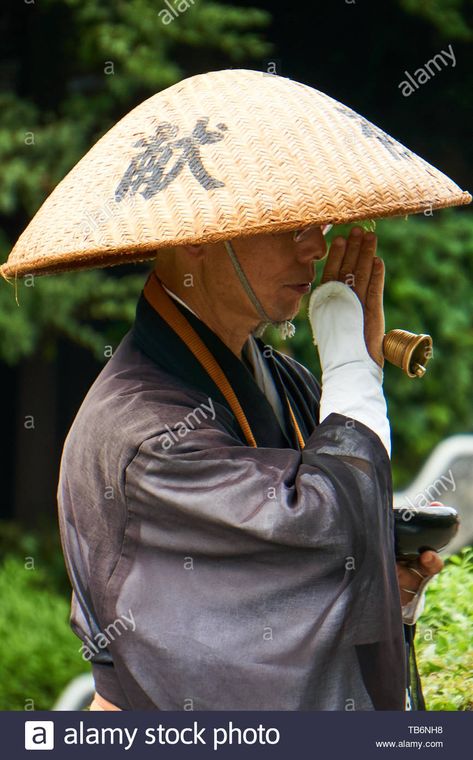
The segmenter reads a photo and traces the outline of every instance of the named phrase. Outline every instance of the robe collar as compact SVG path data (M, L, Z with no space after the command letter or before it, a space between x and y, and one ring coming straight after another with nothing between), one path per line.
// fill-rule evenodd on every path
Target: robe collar
M314 424L313 413L304 399L302 378L294 377L286 361L274 351L270 351L261 340L250 336L260 354L270 370L283 406L285 430L282 429L273 408L255 380L248 364L238 358L215 333L181 302L174 300L175 304L207 346L225 373L245 413L258 446L300 449L291 420L286 399L287 395L305 439L309 436ZM140 349L161 368L230 409L224 396L184 342L172 329L141 293L136 309L136 316L132 331L133 339ZM243 433L235 419L234 429L239 438L246 443Z

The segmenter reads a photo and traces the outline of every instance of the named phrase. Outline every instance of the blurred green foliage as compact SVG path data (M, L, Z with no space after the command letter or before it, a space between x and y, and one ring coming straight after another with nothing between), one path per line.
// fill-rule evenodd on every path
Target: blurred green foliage
M103 270L67 273L48 277L28 277L18 280L15 288L14 282L0 288L0 331L2 338L0 351L3 361L12 365L36 351L40 352L46 360L54 356L59 336L66 337L92 352L98 361L106 361L106 346L115 347L134 319L136 303L145 280L144 268L141 274L133 274L120 278L113 278Z
M25 221L32 215L58 182L100 136L132 107L156 92L173 84L192 73L194 56L198 50L201 63L218 68L221 60L230 65L244 58L263 56L272 48L255 31L269 23L269 14L255 9L242 9L201 0L167 26L161 21L156 4L150 0L100 0L43 0L34 7L26 4L22 10L24 47L20 58L12 62L17 83L26 93L19 96L13 87L0 90L0 215L25 213ZM7 41L8 28L1 31Z
M2 644L0 656L0 667L2 674L0 681L0 710L49 710L63 689L73 677L83 672L90 672L90 666L80 657L80 642L70 629L68 622L70 609L68 600L55 590L48 574L40 567L28 570L23 559L8 554L0 568L0 640Z
M473 39L473 25L471 22L471 13L473 9L473 0L400 0L400 5L411 15L421 17L430 22L441 32L442 36L450 39L469 40Z
M144 99L193 73L196 63L204 69L227 67L247 58L265 56L272 48L257 31L269 24L269 13L255 9L223 6L209 0L200 0L168 25L163 23L158 13L161 7L150 0L101 0L44 0L39 4L17 8L23 44L20 55L6 43L0 57L12 72L12 87L0 89L0 261L4 262L17 234L65 174L120 117ZM0 284L0 359L11 365L39 350L46 359L54 353L56 336L63 335L91 350L98 360L104 360L104 346L116 344L130 325L146 269L137 266L142 275L92 271ZM13 37L14 25L11 20L11 36L5 20L4 38Z
M57 526L51 527L51 524L43 520L42 524L36 526L34 532L29 530L25 531L25 526L19 522L3 520L0 523L0 563L10 556L23 562L28 558L34 558L34 565L47 579L48 588L53 592L66 596L70 595L71 589L65 566L61 548L59 533Z
M471 602L473 598L473 549L465 549L461 554L450 557L444 569L427 587L425 611L419 619L416 635L417 660L422 679L427 710L473 710L473 650L472 643L473 621L473 610Z

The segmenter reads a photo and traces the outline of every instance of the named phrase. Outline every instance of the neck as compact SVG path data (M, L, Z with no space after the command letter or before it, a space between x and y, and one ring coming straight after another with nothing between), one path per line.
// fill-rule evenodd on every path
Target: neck
M156 273L162 284L183 301L198 317L208 328L212 330L233 353L240 359L242 358L242 348L259 323L258 319L251 315L246 315L230 307L217 298L213 300L209 292L205 292L196 286L190 287L181 286L177 283Z

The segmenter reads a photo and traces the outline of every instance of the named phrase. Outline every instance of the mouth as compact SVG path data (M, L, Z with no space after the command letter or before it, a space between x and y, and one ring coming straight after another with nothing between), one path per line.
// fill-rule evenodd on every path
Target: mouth
M303 295L309 292L311 288L311 284L310 282L306 283L300 283L286 286L299 294Z

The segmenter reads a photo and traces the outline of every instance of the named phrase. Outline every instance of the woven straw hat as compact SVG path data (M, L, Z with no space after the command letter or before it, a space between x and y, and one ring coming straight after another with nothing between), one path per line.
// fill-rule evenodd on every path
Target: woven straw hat
M352 110L319 91L286 78L250 70L222 70L191 77L147 99L110 129L56 187L19 239L0 271L4 277L99 267L155 258L157 249L178 244L219 241L245 235L294 229L309 224L337 223L407 214L469 203L472 197L439 171Z

